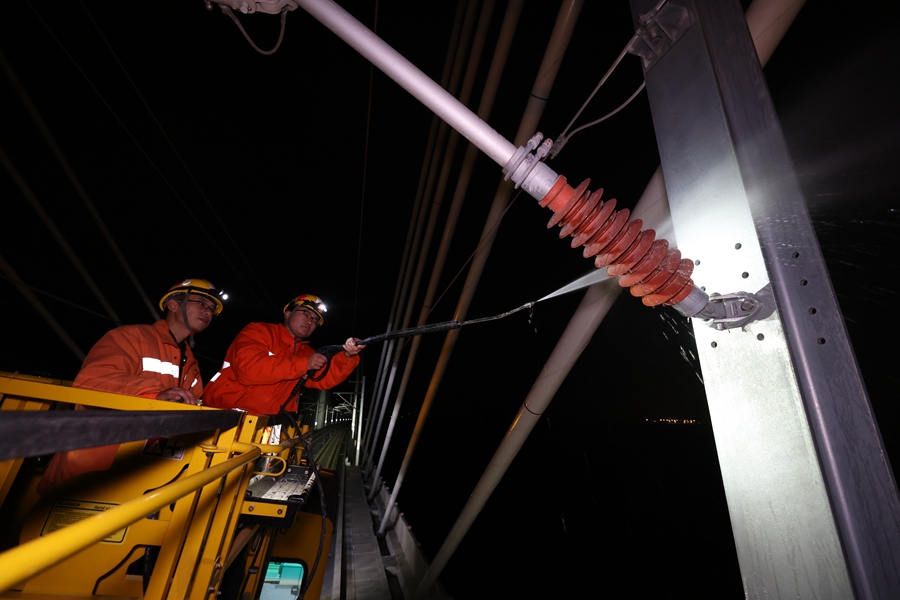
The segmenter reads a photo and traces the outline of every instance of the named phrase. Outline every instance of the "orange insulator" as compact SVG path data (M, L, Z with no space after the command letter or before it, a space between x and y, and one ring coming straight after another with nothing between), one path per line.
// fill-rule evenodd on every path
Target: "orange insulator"
M600 231L603 226L608 224L609 217L615 213L616 199L612 199L608 201L599 203L595 209L593 214L589 216L583 226L578 228L579 232L573 237L572 246L574 248L582 245Z
M588 189L590 179L586 180L573 189L562 175L538 203L554 212L547 227L561 226L560 237L572 236L572 247L584 246L583 256L595 257L594 263L598 268L606 266L608 275L619 278L619 285L630 288L632 295L642 298L642 302L648 306L677 304L686 298L694 287L692 279L693 262L682 258L678 249L670 249L665 239L656 240L654 229L642 230L641 219L629 220L629 209L615 210L616 200L601 201L602 188L592 193Z

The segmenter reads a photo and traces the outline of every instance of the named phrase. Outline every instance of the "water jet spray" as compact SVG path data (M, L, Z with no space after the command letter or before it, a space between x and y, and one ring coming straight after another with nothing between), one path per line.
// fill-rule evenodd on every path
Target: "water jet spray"
M401 338L453 330L468 325L501 319L526 309L531 309L538 303L591 285L610 278L604 271L597 270L589 273L537 300L529 302L511 310L496 315L463 321L454 320L386 332L359 340L356 344L361 346ZM331 359L335 354L343 349L343 345L328 345L317 349L317 353L327 356L328 362L319 375L315 376L309 374L310 379L318 381L327 373Z

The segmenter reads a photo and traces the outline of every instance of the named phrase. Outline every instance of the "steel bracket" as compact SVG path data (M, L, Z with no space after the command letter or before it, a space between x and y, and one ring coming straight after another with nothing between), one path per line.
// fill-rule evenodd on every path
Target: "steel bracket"
M774 299L771 293L771 285L769 284L755 294L744 292L740 292L725 294L710 294L709 301L706 307L694 316L706 321L709 326L719 331L738 328L742 329L749 323L767 318L774 312Z
M652 10L639 16L640 24L631 43L627 46L627 51L642 58L645 71L649 71L668 50L678 41L692 24L692 16L687 9L667 2L661 8Z

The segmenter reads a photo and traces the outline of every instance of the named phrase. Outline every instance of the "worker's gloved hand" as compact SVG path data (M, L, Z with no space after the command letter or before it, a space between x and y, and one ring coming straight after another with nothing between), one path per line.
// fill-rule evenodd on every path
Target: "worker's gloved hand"
M366 347L365 345L357 345L359 338L349 338L343 346L344 351L346 352L347 356L353 356L357 355L360 351Z
M157 395L156 399L171 401L193 405L197 405L198 401L192 392L187 389L177 387L173 387L162 392Z
M326 365L327 359L323 354L315 353L308 357L307 370L310 371L317 371Z

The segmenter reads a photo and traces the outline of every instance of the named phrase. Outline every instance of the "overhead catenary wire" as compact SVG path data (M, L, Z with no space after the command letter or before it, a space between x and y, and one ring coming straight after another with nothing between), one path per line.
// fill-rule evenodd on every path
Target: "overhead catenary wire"
M366 122L363 143L362 178L360 186L360 205L354 280L352 309L351 330L355 330L358 302L363 233L363 225L365 216L366 200L366 191L369 156L369 144L371 132L373 91L375 70L373 65L369 62L369 74L367 90L366 115ZM374 9L373 30L377 35L379 4L376 0Z
M76 303L41 289L29 284L17 277L7 275L0 275L0 278L5 279L9 281L17 286L26 288L32 292L51 298L56 301L70 306L94 316L111 322L117 324L117 322L109 316L95 311Z
M426 314L427 317L440 303L449 292L455 282L465 271L468 266L482 247L487 243L487 238L482 238L457 271L445 287L444 291L438 296ZM496 229L501 224L502 219L520 196L522 192L521 188L512 198L509 202L501 215L501 219L495 223L489 233L493 235Z
M0 161L22 194L31 205L38 215L89 288L110 316L119 325L121 321L77 255L68 243L62 233L56 225L52 218L43 207L33 190L28 185L3 148L0 146Z
M286 18L288 11L287 9L282 9L281 14L280 32L277 41L272 49L268 50L263 50L256 45L250 37L230 7L223 4L218 5L222 12L231 18L252 48L262 55L268 56L273 54L278 50L282 43L286 25Z
M21 283L21 279L9 263L0 254L0 271L6 274L7 278L18 288L20 292L42 317L45 321L54 331L62 341L72 352L79 361L83 361L85 357L84 353L54 317L50 311L39 300L28 286Z
M198 228L207 238L210 245L220 253L239 278L243 280L243 276L217 242L215 237L208 231L203 222L189 207L173 185L112 107L97 87L81 67L79 63L32 4L28 2L29 8L94 93L147 161ZM175 149L170 139L122 64L87 10L82 3L83 9L96 28L100 36L132 85L135 91L166 140L192 180L211 211L221 225L221 221L200 187L187 165ZM257 285L246 285L261 304L262 300L257 294L257 289L265 290L254 273ZM245 262L249 265L226 228L226 234ZM277 306L269 297L269 305Z
M273 306L279 306L268 294L267 290L243 253L240 247L221 218L218 212L210 201L191 170L171 139L147 101L123 64L82 0L79 0L83 10L131 86L133 90L147 111L157 128L180 163L209 210L214 217L237 252L256 284L247 286L261 304L263 300L256 295L256 289L261 290L269 304ZM227 255L213 242L213 244L220 252L239 278L243 280L241 273L231 262ZM204 230L207 236L212 240L212 236ZM195 216L194 220L200 223Z
M569 134L565 138L566 141L570 140L574 134L590 127L598 124L615 115L629 105L646 86L646 82L642 82L638 88L632 94L629 98L618 107L605 115L595 120L582 125L575 129Z
M80 180L77 176L54 138L21 82L15 73L2 50L0 50L0 66L4 71L23 104L54 155L106 241L150 312L154 321L160 318L156 308L150 300L128 262L90 198Z
M639 34L635 33L625 46L585 101L555 141L549 155L551 159L556 157L571 138L577 133L587 128L600 123L618 113L634 100L634 99L645 87L644 81L626 101L617 108L598 119L581 126L569 133L575 122L600 89L619 65L631 47L638 38ZM668 0L659 0L652 10L659 11Z
M591 93L581 106L560 135L559 139L565 139L568 132L582 113L590 103L599 90L605 83L621 62L626 54L629 46L638 38L634 34L629 41L600 80Z
M644 88L646 84L643 82L629 98L617 108L600 118L580 126L569 133L570 129L581 114L620 63L627 53L629 48L637 38L635 34L629 41L617 57L591 93L576 113L563 131L555 140L549 154L550 159L554 158L559 154L570 139L577 133L587 128L598 124L615 115L631 103Z

